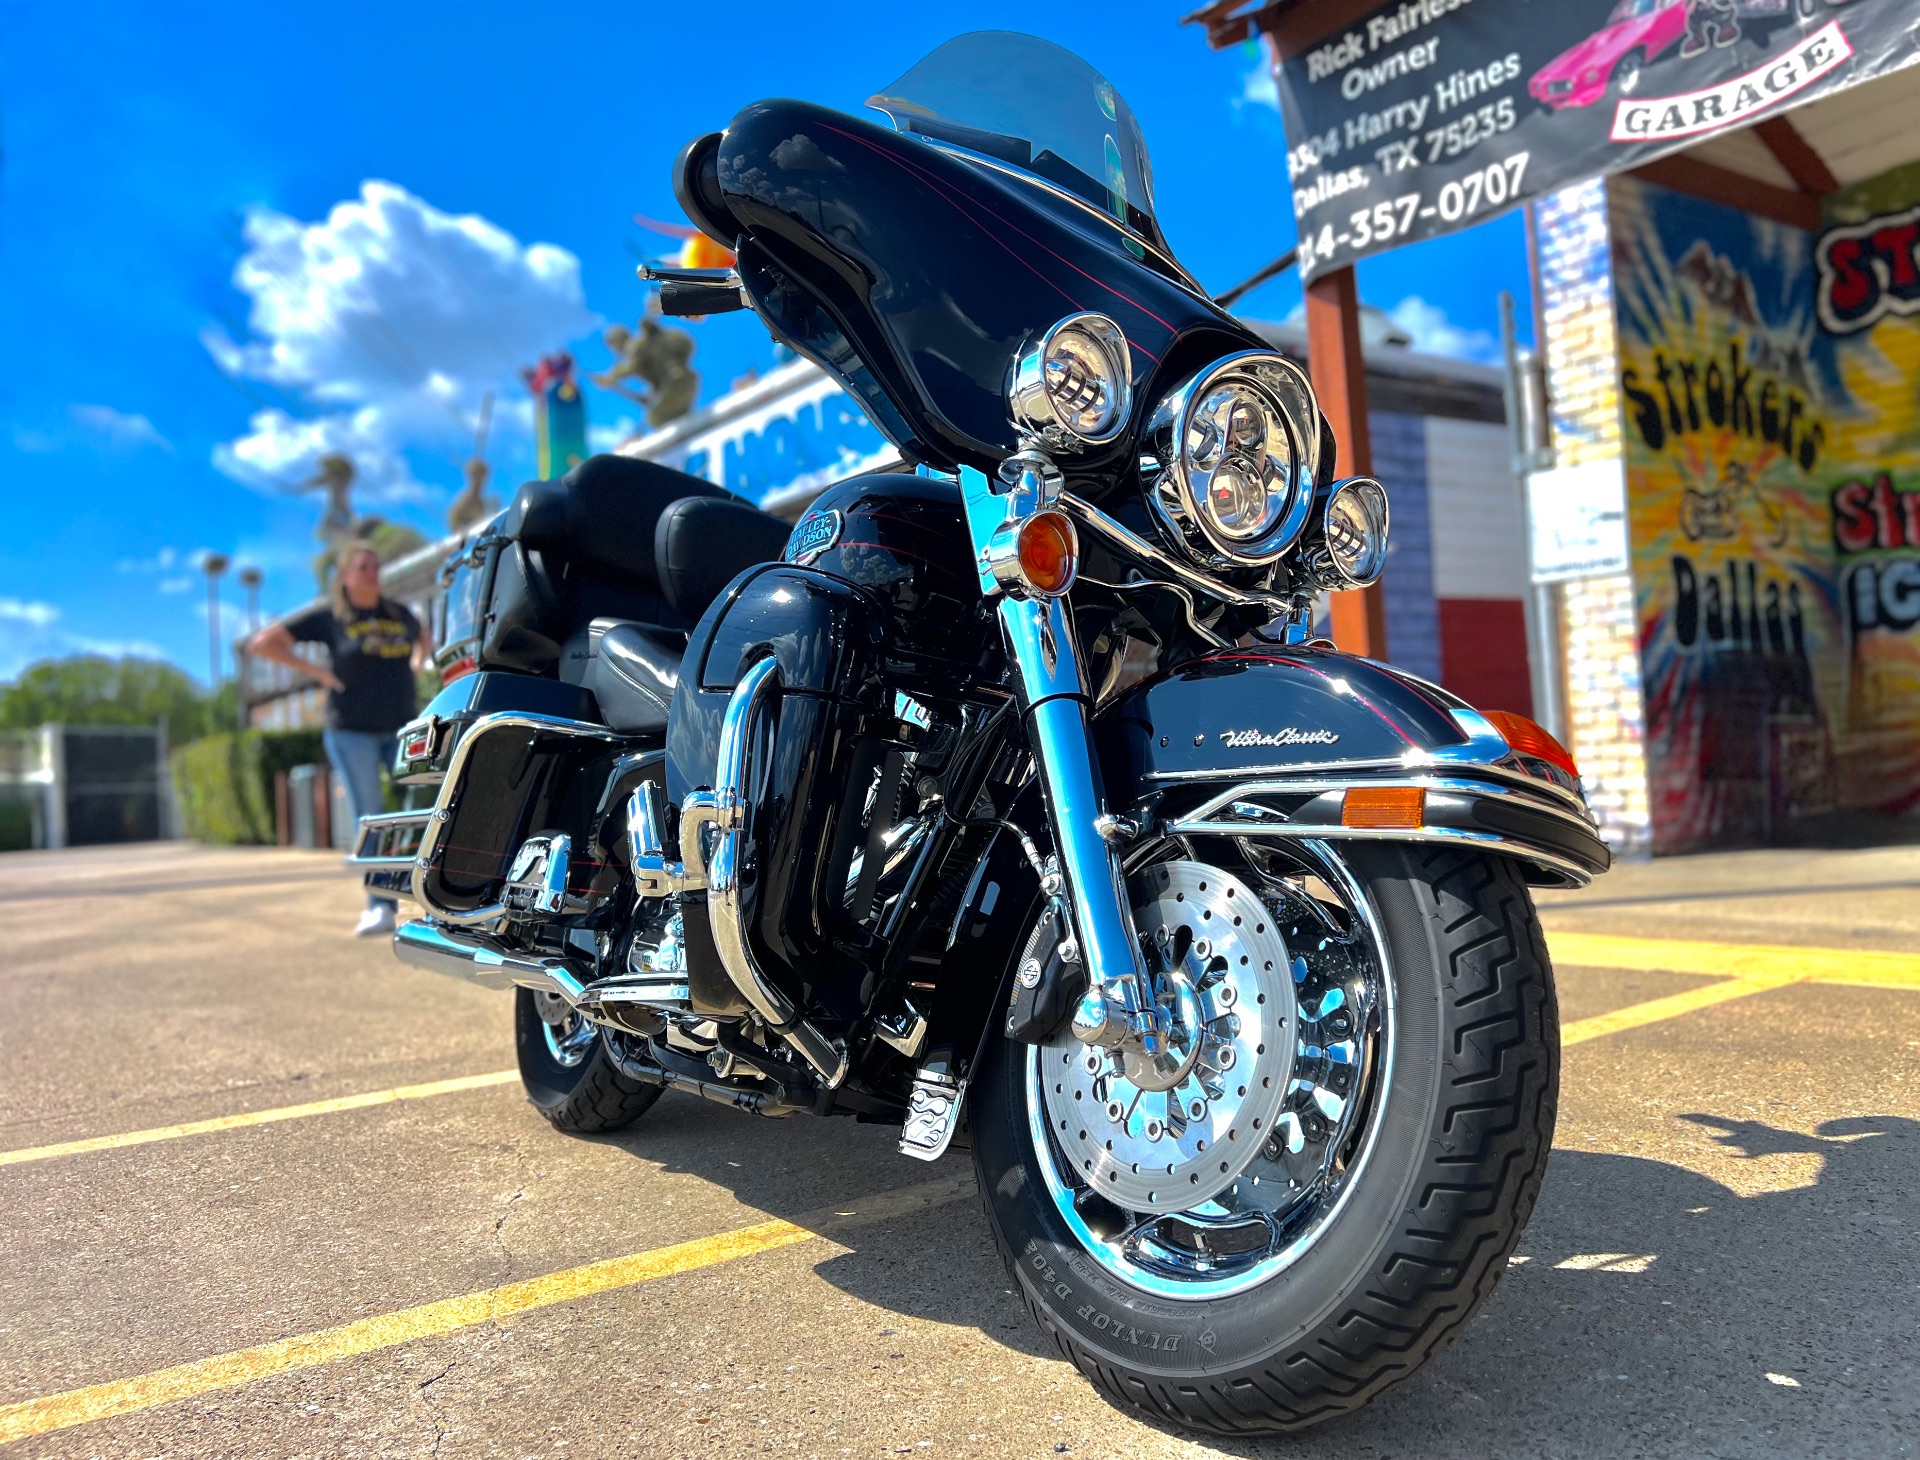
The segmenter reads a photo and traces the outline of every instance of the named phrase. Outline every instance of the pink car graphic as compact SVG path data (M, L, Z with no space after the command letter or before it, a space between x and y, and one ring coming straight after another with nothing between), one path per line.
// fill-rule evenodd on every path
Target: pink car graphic
M1529 92L1539 101L1555 109L1588 106L1602 99L1611 90L1629 96L1638 86L1643 68L1681 39L1687 28L1688 0L1619 0L1602 28L1540 69L1528 81Z

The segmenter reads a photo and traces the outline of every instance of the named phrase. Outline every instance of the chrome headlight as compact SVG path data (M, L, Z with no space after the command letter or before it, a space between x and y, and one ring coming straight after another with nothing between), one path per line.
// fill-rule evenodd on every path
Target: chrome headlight
M1172 535L1207 566L1261 566L1275 561L1297 540L1308 521L1320 456L1320 416L1312 389L1302 369L1276 352L1248 352L1217 361L1161 402L1148 425L1148 449L1160 474L1148 484L1149 500Z
M1063 318L1016 358L1008 391L1009 405L1015 424L1057 450L1111 442L1125 429L1131 406L1132 379L1130 355L1125 335L1114 321L1098 313L1080 313Z
M1318 494L1299 553L1291 565L1295 578L1317 588L1341 590L1365 587L1377 581L1385 565L1388 537L1389 512L1386 492L1379 482L1369 477L1354 477L1331 483L1323 493Z

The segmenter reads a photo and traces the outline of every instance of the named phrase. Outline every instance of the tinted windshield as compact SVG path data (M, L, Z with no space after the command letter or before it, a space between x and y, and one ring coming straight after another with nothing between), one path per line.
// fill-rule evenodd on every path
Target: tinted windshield
M1141 237L1165 249L1154 215L1151 169L1146 146L1129 107L1105 78L1074 54L1048 42L1013 32L987 31L963 35L940 46L890 86L868 99L870 105L888 114L897 129L946 141L1033 171L1104 212Z

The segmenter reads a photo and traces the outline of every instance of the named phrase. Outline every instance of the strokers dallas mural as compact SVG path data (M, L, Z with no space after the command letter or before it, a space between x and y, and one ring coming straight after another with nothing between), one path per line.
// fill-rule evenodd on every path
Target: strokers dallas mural
M1811 819L1858 811L1901 812L1920 802L1920 291L1920 169L1904 169L1836 196L1819 236L1623 178L1611 185L1627 485L1644 686L1655 850L1675 853L1739 840L1783 840Z

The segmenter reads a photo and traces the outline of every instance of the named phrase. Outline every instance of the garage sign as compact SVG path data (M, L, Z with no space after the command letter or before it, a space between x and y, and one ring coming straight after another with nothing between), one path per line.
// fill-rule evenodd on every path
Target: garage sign
M1920 59L1920 7L1911 0L1395 0L1280 65L1279 82L1303 274L1307 279L1384 249L1472 225L1527 199L1586 178L1638 165L1723 129L1737 128Z

